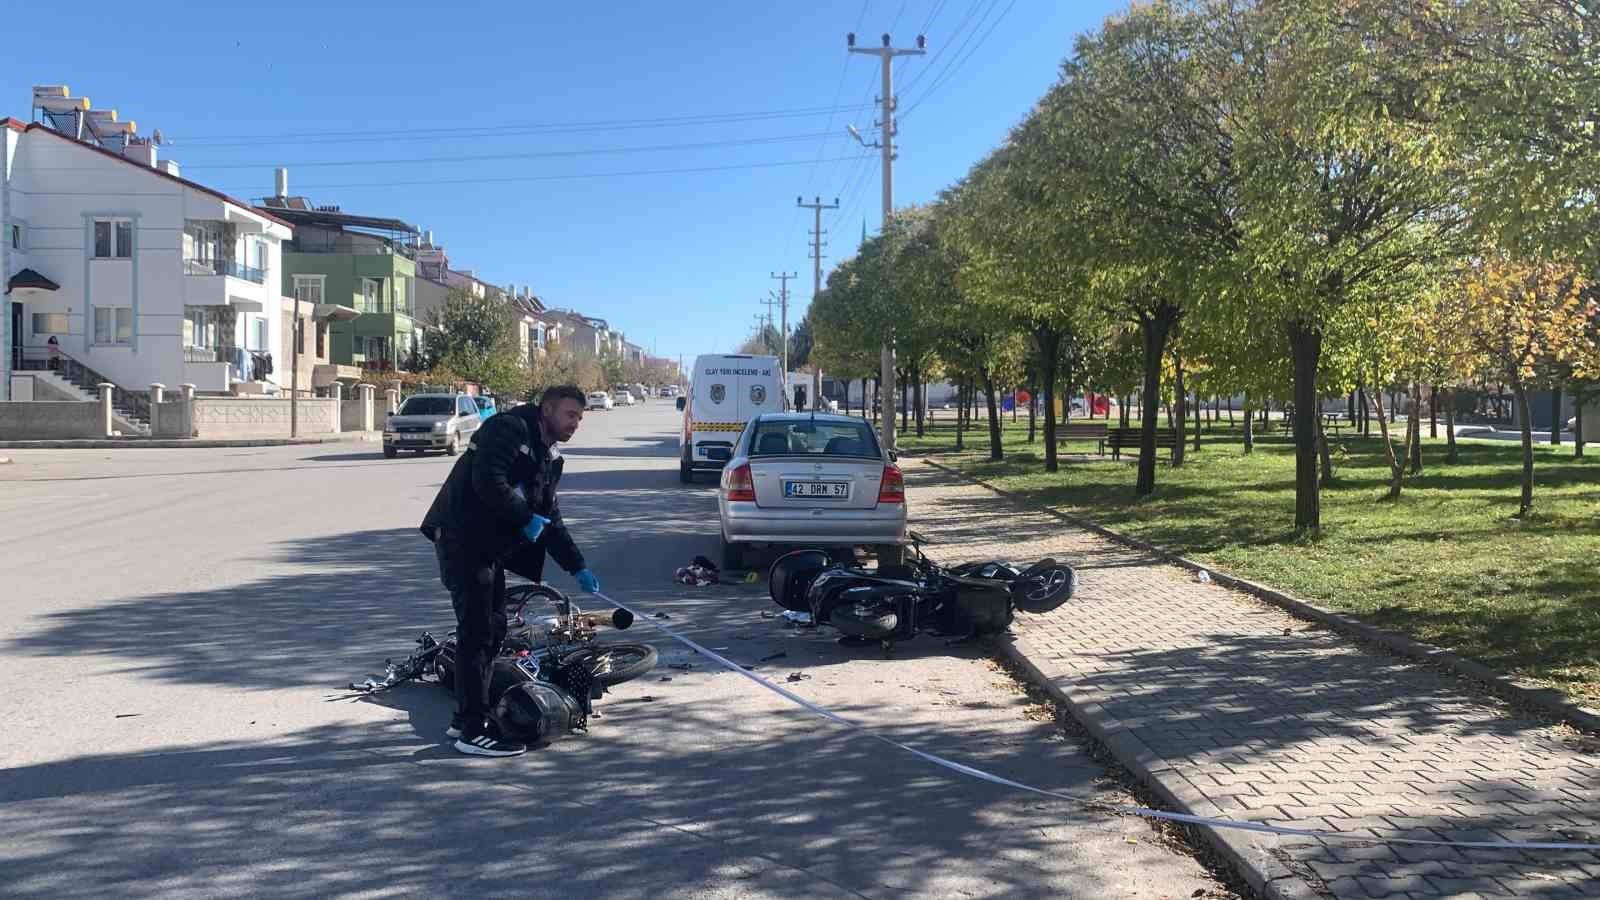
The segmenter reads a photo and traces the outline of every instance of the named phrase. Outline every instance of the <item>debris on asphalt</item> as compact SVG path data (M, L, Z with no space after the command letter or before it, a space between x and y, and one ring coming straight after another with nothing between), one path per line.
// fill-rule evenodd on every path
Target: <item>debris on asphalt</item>
M746 574L745 583L750 584L758 583L759 577L759 573L755 571L751 571Z
M1212 579L1206 570L1202 569L1197 572L1196 579L1197 581L1204 584L1210 584Z
M664 682L670 682L673 680L671 676L661 676L657 681Z
M668 668L683 671L689 671L693 669L693 664L688 662L681 662L668 664Z
M787 657L787 651L779 651L774 653L760 659L758 662L766 662Z
M795 672L789 674L786 679L787 681L792 683L810 679L811 675L800 672Z
M812 618L809 612L800 612L787 610L782 614L782 618L787 622L793 625L812 625Z
M658 612L651 615L652 618L661 619L670 619L671 617L668 613L662 612Z
M776 618L776 613L769 611L761 611L761 618Z
M718 572L714 569L710 569L697 565L676 568L673 579L679 583L691 586L706 586L720 583Z

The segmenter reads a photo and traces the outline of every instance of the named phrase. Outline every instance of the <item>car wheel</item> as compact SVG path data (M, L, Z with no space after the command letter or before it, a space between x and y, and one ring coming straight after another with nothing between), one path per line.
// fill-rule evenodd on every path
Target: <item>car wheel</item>
M723 536L721 546L722 567L726 570L738 570L744 568L744 546L729 541Z
M385 458L390 459L398 458L398 449L392 446L385 446L383 449L383 454Z
M692 483L693 477L693 471L687 459L681 458L679 472L680 482L684 484L688 484Z
M452 434L449 439L445 448L445 452L447 456L457 456L459 447L459 434Z

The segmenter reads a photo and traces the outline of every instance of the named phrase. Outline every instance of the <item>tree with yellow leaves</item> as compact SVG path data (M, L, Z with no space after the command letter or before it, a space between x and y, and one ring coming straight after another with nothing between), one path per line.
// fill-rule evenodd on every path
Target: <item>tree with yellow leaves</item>
M1590 325L1597 312L1596 302L1584 295L1585 282L1577 267L1561 262L1525 262L1497 255L1468 264L1461 277L1460 288L1440 301L1445 327L1460 338L1469 354L1468 363L1483 371L1493 372L1512 388L1521 429L1523 470L1519 517L1529 514L1533 501L1533 460L1529 394L1557 369L1566 368L1583 378L1596 362L1596 345Z

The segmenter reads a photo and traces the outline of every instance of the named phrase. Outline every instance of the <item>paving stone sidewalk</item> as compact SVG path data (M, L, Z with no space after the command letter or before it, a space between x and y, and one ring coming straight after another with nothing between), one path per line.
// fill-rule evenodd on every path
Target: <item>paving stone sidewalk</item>
M907 473L913 527L941 542L927 551L941 562L995 556L1026 560L1050 554L1078 567L1081 588L1074 602L1045 616L1018 615L1013 649L1066 696L1079 716L1095 719L1124 763L1144 771L1192 813L1367 836L1434 839L1600 842L1600 740L1526 716L1454 677L1367 647L1245 594L1197 581L1193 574L929 465L911 461ZM1223 833L1264 894L1279 897L1600 897L1600 852L1520 851L1323 841L1231 831Z

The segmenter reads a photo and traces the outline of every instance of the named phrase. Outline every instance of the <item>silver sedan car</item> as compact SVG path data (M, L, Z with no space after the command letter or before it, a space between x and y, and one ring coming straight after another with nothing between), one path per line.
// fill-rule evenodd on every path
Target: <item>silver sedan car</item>
M892 456L883 450L869 424L861 418L830 414L786 413L760 415L746 424L722 472L719 499L723 565L728 568L742 568L745 549L753 545L801 545L815 547L848 547L870 545L896 550L905 543L907 517L903 477Z

